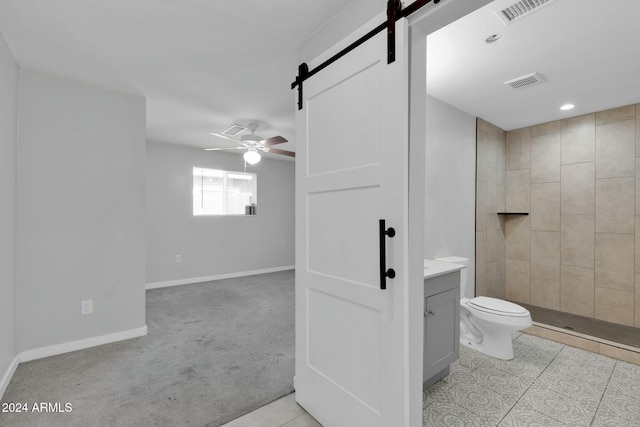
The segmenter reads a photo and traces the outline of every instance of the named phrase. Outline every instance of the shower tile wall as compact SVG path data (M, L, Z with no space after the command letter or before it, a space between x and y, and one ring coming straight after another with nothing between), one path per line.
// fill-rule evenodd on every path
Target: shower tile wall
M506 147L506 133L501 129L479 118L477 124L476 229L476 295L485 295L500 298L506 298L506 246L504 228L504 220L495 213L505 211Z
M640 156L640 104L636 104L506 132L506 146L503 151L501 144L504 132L484 121L478 120L478 183L477 255L485 270L478 261L477 295L501 296L515 301L633 326L640 326ZM502 184L505 190L504 208L509 212L530 212L528 216L507 216L501 221L494 213L500 211ZM501 275L499 251L490 247L504 245L504 289L499 278L493 279L492 274ZM504 174L500 165L499 152L506 153Z

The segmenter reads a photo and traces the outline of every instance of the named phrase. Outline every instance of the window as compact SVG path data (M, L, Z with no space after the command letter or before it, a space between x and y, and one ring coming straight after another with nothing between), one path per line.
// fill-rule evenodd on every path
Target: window
M254 174L193 167L193 215L244 215L246 206L257 203L257 178Z

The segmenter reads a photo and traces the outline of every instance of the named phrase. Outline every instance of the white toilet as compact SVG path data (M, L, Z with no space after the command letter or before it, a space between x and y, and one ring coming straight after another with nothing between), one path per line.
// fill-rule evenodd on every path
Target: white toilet
M460 343L490 356L506 360L513 359L513 349L511 335L513 331L525 329L532 325L532 320L529 311L519 305L499 299L481 296L473 298L474 292L467 283L467 267L461 269L460 326ZM467 266L469 261L467 258L451 256L451 257L436 258L435 261L449 262Z

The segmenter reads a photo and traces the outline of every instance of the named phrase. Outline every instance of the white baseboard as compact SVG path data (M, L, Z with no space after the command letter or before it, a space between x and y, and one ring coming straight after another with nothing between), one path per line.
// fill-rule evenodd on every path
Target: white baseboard
M18 357L20 363L56 355L88 348L96 346L147 335L147 325L140 328L84 339L56 345L29 350L19 353Z
M147 326L144 327L101 336L93 337L61 344L24 351L16 355L0 380L0 398L3 396L9 383L19 364L20 363L101 345L147 335ZM210 281L283 271L294 269L295 265L278 267L217 275L152 283L146 284L146 289L152 289Z
M211 276L197 277L185 279L181 279L166 281L145 284L147 290L173 286L184 285L209 281L248 276L283 271L295 269L295 266L290 266L275 267L264 269L215 275Z
M147 335L147 325L143 327L134 329L85 339L79 340L61 344L24 351L16 355L0 381L0 399L3 396L19 364L20 363L74 351L128 339Z
M16 355L5 372L0 381L0 400L1 400L9 384L11 379L17 368L19 363L19 355Z

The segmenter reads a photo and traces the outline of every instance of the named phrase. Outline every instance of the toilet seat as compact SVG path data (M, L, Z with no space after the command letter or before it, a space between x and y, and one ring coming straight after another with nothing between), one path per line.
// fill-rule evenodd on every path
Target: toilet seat
M469 300L467 300L467 306L472 309L480 311L484 313L495 315L508 317L525 318L530 316L529 311L518 305L507 301L489 297L480 296Z

